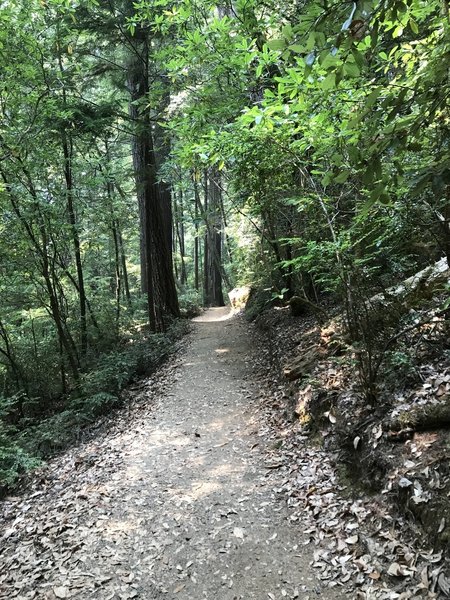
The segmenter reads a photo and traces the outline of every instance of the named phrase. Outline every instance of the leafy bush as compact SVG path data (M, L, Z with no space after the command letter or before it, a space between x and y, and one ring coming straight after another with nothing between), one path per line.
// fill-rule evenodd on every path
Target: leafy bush
M115 407L116 407L120 404L120 400L118 396L105 392L101 392L85 398L78 398L70 403L70 407L75 411L82 414L88 418L92 418L100 416L107 413Z
M81 412L77 412L69 409L56 414L35 426L30 426L17 436L17 444L30 454L41 458L49 456L61 450L78 439L83 427L92 420Z
M117 395L130 380L135 370L135 360L129 351L114 351L101 357L95 368L82 376L81 393L82 397L90 397L100 393L105 393Z
M0 420L0 492L2 491L2 487L10 485L16 481L21 474L39 465L39 461L36 457L29 454L15 442L11 440L12 429L7 427Z
M183 293L179 295L179 300L180 310L183 317L188 318L192 318L199 315L201 311L202 302L201 297L199 291L194 289L183 291Z
M22 473L35 467L41 459L52 455L79 440L84 427L121 404L120 393L135 377L147 375L153 371L174 348L175 341L185 334L189 326L186 321L179 320L173 322L165 334L150 334L139 332L122 341L122 345L114 351L100 355L92 369L82 375L80 384L68 399L60 398L59 411L39 421L39 413L26 407L34 405L35 400L21 393L8 397L0 396L0 486L11 486Z
M387 353L386 360L386 370L392 372L397 381L402 381L417 375L411 354L406 347L403 349L396 350Z

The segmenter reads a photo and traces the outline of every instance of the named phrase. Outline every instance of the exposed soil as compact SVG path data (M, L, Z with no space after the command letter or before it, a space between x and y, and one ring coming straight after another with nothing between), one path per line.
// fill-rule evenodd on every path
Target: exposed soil
M5 499L1 505L0 578L0 598L70 598L103 600L117 598L213 600L280 600L284 598L332 598L349 597L338 587L331 588L314 574L315 545L310 543L309 520L302 523L301 509L293 516L285 504L281 490L286 483L279 463L274 462L273 439L260 411L258 382L249 380L251 347L247 324L229 315L226 309L212 309L197 319L181 353L162 368L159 373L132 390L128 409L116 414L96 438L60 456L35 475L24 492ZM302 459L306 470L313 455L305 454ZM314 471L308 472L309 484L314 486Z

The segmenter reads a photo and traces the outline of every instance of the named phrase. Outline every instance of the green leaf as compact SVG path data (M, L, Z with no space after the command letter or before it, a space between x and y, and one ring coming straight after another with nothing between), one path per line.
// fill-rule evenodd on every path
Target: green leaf
M284 50L286 46L286 41L283 39L272 39L274 40L269 40L267 43L268 48L272 50Z
M374 179L374 174L372 169L367 168L363 173L362 176L363 183L367 186L371 185Z
M349 170L343 170L339 175L334 178L335 183L345 183L349 177L351 173Z
M365 104L365 108L369 108L373 106L380 95L382 91L381 87L375 89L366 97Z
M371 46L373 50L377 45L378 43L379 28L379 24L378 21L376 21L370 33Z
M336 81L335 79L336 87L337 87L341 81L343 77L343 66L340 66L336 71Z
M328 74L326 78L321 82L321 86L324 91L329 90L335 87L336 87L336 73L333 72Z
M306 49L310 51L315 47L316 41L314 32L311 32L309 35L306 45Z
M369 198L364 204L361 209L361 212L362 216L366 216L370 210L374 205L376 203L376 199L374 199L371 197L369 197Z
M325 69L336 66L336 63L337 65L339 59L328 52L327 52L325 57L324 58L321 62L321 66Z
M291 25L289 23L282 28L282 33L285 38L289 40L292 39L293 35L293 29Z
M336 152L332 155L331 160L335 166L341 166L343 162L343 158L342 154Z
M370 199L374 202L376 202L381 196L381 195L385 193L385 185L383 182L379 182L372 191L370 195Z
M356 64L361 68L366 64L366 61L364 55L359 51L354 48L352 50L352 54L354 58Z
M375 175L376 179L381 179L382 175L382 166L380 158L378 156L373 159L371 166Z
M412 196L419 196L426 188L429 184L431 179L432 174L430 173L426 173L425 175L418 179L410 192Z
M395 8L399 13L403 13L407 12L407 8L406 4L402 1L401 0L397 0L397 1L395 4Z
M359 161L360 159L360 153L359 149L355 146L350 144L347 148L347 150L350 160L354 162L355 163Z
M345 73L351 77L355 78L360 76L360 70L358 66L354 63L352 63L346 62L344 65L344 69Z
M408 24L411 30L414 34L418 34L419 33L419 29L418 25L415 20L411 17L408 22Z
M441 307L441 310L447 310L450 306L450 296L443 304Z

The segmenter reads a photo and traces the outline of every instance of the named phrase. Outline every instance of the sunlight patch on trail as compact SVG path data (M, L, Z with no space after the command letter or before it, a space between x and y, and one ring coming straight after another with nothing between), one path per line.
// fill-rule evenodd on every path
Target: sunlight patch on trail
M207 323L225 321L233 318L234 314L228 306L223 307L214 307L210 308L200 316L194 318L192 322L203 323Z

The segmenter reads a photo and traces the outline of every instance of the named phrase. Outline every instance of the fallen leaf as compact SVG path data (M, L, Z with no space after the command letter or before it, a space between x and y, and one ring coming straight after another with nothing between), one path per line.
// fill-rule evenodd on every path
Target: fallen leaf
M345 539L345 542L350 545L353 545L357 543L359 538L358 539L358 535L354 535Z
M398 563L394 562L389 566L388 571L387 571L389 575L397 576L400 575L400 566Z
M369 578L373 579L374 580L378 580L381 576L381 574L377 571L376 570L369 574Z
M413 571L404 566L396 562L395 562L390 565L390 566L387 572L388 572L389 575L400 577L408 577L412 575Z
M441 572L438 578L438 585L440 589L446 596L450 596L450 579L442 573Z
M382 426L380 423L379 425L374 427L372 430L373 433L376 440L380 439L383 433Z
M407 478L403 477L399 480L399 487L405 489L412 486L413 484L413 482Z

